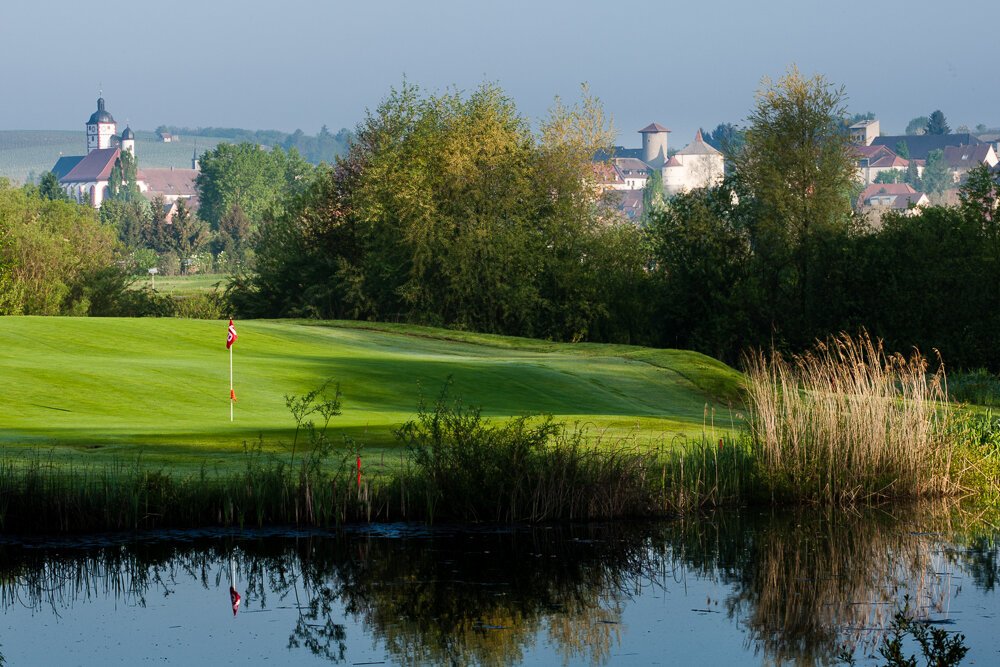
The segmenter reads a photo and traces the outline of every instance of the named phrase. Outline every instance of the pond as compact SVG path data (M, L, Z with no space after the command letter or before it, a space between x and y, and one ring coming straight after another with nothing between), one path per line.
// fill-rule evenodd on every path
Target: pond
M994 520L953 508L928 505L849 511L738 511L665 522L498 528L385 525L327 533L284 530L245 532L162 532L132 536L20 540L0 537L0 650L8 665L260 664L345 665L403 664L672 665L837 664L836 656L849 646L860 664L871 664L886 625L906 598L915 614L937 627L965 634L970 651L963 665L1000 663L1000 633L996 633L1000 565ZM241 597L234 616L231 584Z

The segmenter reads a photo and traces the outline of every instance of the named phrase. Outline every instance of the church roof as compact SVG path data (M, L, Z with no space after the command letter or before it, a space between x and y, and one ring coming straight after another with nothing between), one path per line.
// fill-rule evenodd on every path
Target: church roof
M110 123L116 123L113 117L105 108L105 102L102 96L97 102L97 109L91 116L87 124Z
M64 183L83 182L107 181L120 151L117 147L106 149L95 149L81 159L75 167L59 181Z
M134 140L134 133L128 125L122 133L121 138L124 140Z
M681 155L721 155L720 151L703 141L703 136L700 129L696 133L695 140L677 153Z
M639 131L639 133L651 133L670 132L670 130L654 122Z
M59 158L51 170L59 180L61 180L76 167L79 162L83 160L84 156L64 156Z

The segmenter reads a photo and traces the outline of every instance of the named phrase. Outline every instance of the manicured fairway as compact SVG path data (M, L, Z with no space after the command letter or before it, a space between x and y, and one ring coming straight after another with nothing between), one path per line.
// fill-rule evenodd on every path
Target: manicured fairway
M244 442L263 436L266 448L281 451L280 441L289 442L293 422L285 406L285 394L304 394L330 377L341 383L344 413L331 426L365 443L370 455L400 458L391 430L414 415L421 395L433 401L450 375L453 379L451 394L495 417L547 412L568 423L583 422L620 436L639 427L640 436L669 442L677 433L700 434L707 404L716 408L716 423L728 428L739 375L725 365L696 353L619 346L569 345L412 327L284 321L238 321L239 340L235 347L236 420L229 423L229 360L225 347L226 322L194 320L0 317L0 444L9 456L39 453L58 462L102 462L115 458L141 456L143 461L185 468L238 465Z

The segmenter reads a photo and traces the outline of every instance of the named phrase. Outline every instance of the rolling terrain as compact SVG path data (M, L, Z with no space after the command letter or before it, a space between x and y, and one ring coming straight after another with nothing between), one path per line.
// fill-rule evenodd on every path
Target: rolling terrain
M36 179L51 168L61 155L86 155L86 136L82 124L79 131L36 130L0 131L0 178L6 178L17 185L23 183L31 176ZM163 167L190 168L192 156L195 150L200 154L215 147L219 143L226 140L209 137L181 137L179 142L161 143L153 132L136 131L136 148L140 169L147 167Z
M8 457L43 456L57 463L99 463L137 457L152 464L193 470L203 466L240 466L244 443L261 439L266 450L281 452L291 440L294 423L285 405L285 395L301 395L332 379L341 385L344 412L330 423L336 434L351 435L373 454L400 460L392 430L415 415L421 398L433 403L450 377L449 395L494 417L546 413L565 423L586 425L591 433L636 437L667 444L680 434L698 435L706 422L706 406L716 409L715 423L725 429L732 425L730 405L737 401L740 374L720 362L693 352L591 344L572 345L408 326L341 322L237 321L239 340L234 348L235 422L229 422L229 359L224 344L225 322L200 320L27 317L0 317L0 447Z

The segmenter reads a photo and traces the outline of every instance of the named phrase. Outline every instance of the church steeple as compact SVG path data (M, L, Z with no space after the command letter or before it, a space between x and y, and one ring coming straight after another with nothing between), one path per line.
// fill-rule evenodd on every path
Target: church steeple
M105 101L103 97L99 97L97 101L97 109L90 117L86 125L87 133L87 145L88 153L97 149L103 149L112 147L113 139L117 133L117 126L113 116L105 109Z

